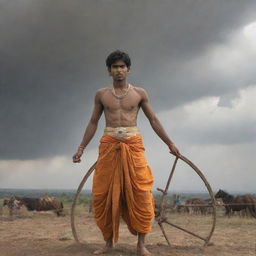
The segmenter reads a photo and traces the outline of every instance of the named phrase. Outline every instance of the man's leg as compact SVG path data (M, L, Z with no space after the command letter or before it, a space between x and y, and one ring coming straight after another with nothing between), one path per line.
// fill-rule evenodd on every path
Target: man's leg
M146 249L145 244L145 238L146 234L144 233L138 233L138 238L137 251L137 255L140 256L151 256L152 254Z
M106 242L106 244L104 248L102 249L101 249L94 251L93 255L94 254L95 255L99 255L104 254L111 250L113 247L113 234Z

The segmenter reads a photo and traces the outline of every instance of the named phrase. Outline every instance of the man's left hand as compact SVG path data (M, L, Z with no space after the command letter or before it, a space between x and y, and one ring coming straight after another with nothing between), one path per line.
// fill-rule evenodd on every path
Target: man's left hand
M174 145L173 143L169 145L170 153L171 153L179 157L181 156L181 155L178 149L175 145L175 143Z

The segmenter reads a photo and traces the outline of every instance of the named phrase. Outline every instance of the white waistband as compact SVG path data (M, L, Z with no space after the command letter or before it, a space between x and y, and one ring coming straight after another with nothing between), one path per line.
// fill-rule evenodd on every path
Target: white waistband
M107 127L104 129L104 133L105 135L109 135L118 138L129 138L136 135L139 135L140 133L139 129L135 126L131 127Z

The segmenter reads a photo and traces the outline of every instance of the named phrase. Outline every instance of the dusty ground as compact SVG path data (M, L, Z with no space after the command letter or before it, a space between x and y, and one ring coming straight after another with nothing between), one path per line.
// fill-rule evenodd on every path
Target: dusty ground
M94 224L93 218L82 209L78 208L76 212L76 223L78 234L81 240L81 245L74 242L70 226L70 216L67 211L66 217L57 217L52 213L38 213L28 212L24 209L11 219L8 215L7 209L5 209L0 217L0 256L7 256L65 256L69 255L76 256L92 255L93 251L103 246L102 236ZM218 215L216 228L212 238L213 246L203 247L203 242L174 228L167 226L166 230L169 236L172 246L167 246L166 242L157 224L155 223L152 231L147 238L147 247L153 254L159 256L166 255L179 256L183 255L192 256L199 255L216 256L232 256L237 255L250 256L256 256L256 219L235 217L229 218L223 217L221 212ZM211 224L211 217L191 216L184 214L172 214L169 218L172 222L185 227L203 236L209 231ZM120 229L120 236L119 243L115 246L115 250L107 255L123 256L136 255L136 238L128 233L125 224L122 223Z

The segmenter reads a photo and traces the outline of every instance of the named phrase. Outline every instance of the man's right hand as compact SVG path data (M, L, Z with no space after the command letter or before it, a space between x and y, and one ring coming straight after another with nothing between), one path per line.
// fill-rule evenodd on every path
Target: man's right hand
M73 163L80 163L81 161L81 157L83 153L83 152L79 150L79 151L76 152L73 156Z

